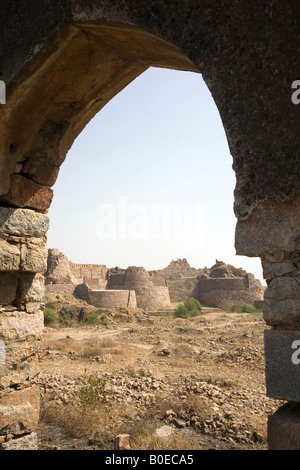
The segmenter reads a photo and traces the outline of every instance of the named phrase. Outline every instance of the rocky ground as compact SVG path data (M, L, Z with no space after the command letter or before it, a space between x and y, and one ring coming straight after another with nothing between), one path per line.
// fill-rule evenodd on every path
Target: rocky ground
M114 438L119 434L129 434L132 448L153 450L160 449L267 449L266 440L267 415L273 413L281 403L265 397L263 343L263 331L265 327L261 314L229 313L214 309L204 309L200 316L190 319L175 318L170 314L125 316L111 317L108 326L77 326L56 329L47 327L40 345L39 354L41 372L35 382L40 386L42 401L42 417L39 429L40 449L113 449Z

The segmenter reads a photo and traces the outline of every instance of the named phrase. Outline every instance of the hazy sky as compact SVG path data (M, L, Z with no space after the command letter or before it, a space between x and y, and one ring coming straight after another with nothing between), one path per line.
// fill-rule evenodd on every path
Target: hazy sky
M200 74L163 69L151 68L135 80L111 101L86 127L73 144L62 167L54 189L54 196L50 212L50 229L48 235L48 248L59 248L72 262L104 264L109 267L143 266L147 269L158 269L166 267L172 259L186 258L193 267L211 267L217 259L249 271L262 280L262 271L259 259L236 256L234 246L235 217L233 211L233 192L235 184L235 176L225 134L219 114L211 95Z

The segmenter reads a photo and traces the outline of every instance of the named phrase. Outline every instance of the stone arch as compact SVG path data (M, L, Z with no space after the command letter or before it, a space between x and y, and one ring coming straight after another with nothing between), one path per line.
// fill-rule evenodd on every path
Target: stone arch
M38 395L30 383L36 372L37 363L29 353L35 347L29 340L38 340L42 330L43 273L45 269L46 253L47 212L52 196L51 187L55 181L61 164L74 139L91 118L120 90L151 65L201 72L217 104L224 126L233 158L237 181L235 193L235 213L237 217L236 248L238 254L261 257L268 286L265 296L265 321L274 328L265 331L267 392L269 396L299 402L299 373L291 359L291 341L299 337L299 198L300 186L298 174L300 169L298 128L300 108L291 102L291 86L297 75L299 42L298 27L295 17L296 2L263 2L256 0L249 5L241 1L210 2L191 0L184 2L161 0L148 2L125 0L78 0L54 2L44 0L37 2L25 1L17 5L5 0L2 13L5 20L0 68L0 77L7 86L7 101L0 109L0 255L0 338L6 344L6 363L0 365L0 409L13 406L14 413L0 415L0 431L18 438L2 447L34 446L34 432L38 418ZM285 407L269 419L269 448L300 448L300 435L293 428L294 418L300 414L297 404L292 409ZM32 410L26 419L22 419L22 406L26 401ZM23 384L23 391L12 391L17 384Z
M42 61L38 58L34 59L35 65L29 76L26 67L9 96L7 105L3 112L3 145L9 150L2 164L1 192L5 194L2 198L3 203L44 211L48 208L36 202L16 199L16 190L6 193L15 180L20 187L17 193L21 194L21 187L28 184L28 179L32 182L46 187L43 192L50 199L51 193L49 189L55 182L61 164L76 137L91 119L103 106L129 83L151 66L188 70L198 72L197 67L175 46L147 32L132 26L103 23L97 24L73 24L61 27L49 40L49 44ZM24 115L32 115L30 125L24 125Z

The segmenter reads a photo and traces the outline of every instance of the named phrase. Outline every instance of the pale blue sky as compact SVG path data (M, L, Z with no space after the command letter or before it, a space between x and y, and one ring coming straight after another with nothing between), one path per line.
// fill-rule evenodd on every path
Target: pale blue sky
M211 267L217 259L244 268L262 280L262 272L259 259L252 259L235 255L234 243L235 219L233 211L233 194L235 183L235 176L225 134L219 114L211 95L200 74L163 69L151 68L135 80L111 101L86 127L73 144L62 167L54 189L54 196L50 212L50 227L48 235L48 247L60 249L72 262L105 264L109 267L143 266L147 269L159 269L167 266L172 259L186 258L193 267ZM155 224L157 211L163 207L171 217L165 233ZM178 214L185 214L185 219L172 217L172 207L175 203ZM173 224L183 221L179 226L175 236Z

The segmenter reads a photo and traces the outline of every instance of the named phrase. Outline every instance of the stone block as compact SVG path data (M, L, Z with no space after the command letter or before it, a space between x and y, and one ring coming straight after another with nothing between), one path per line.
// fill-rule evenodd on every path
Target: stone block
M23 390L15 391L6 395L0 399L0 434L7 434L20 435L34 431L38 425L39 417L40 400L38 387L34 386Z
M265 354L266 393L268 397L279 399L300 402L300 331L284 330L265 330L264 338Z
M21 250L21 262L20 267L21 271L24 271L36 273L42 273L46 272L47 268L47 264L48 252L46 247L40 248L33 248L35 249L30 248L25 245L22 245Z
M37 355L31 352L31 354L22 357L18 357L20 354L21 350L17 351L19 353L15 355L17 349L14 344L12 348L11 345L6 345L6 351L5 364L0 364L0 393L9 387L13 387L31 380L39 373L39 366L38 359ZM27 351L23 351L25 353Z
M20 251L18 247L10 244L3 240L0 240L0 271L16 271L19 269L20 259Z
M18 281L16 277L16 276L6 273L5 274L1 273L0 276L0 305L7 305L11 304L15 300L17 293L17 289Z
M130 435L128 434L121 434L117 436L114 441L114 450L131 450L130 443Z
M291 199L281 202L271 199L267 199L258 205L251 215L245 220L239 220L236 225L235 240L236 254L248 256L259 256L269 253L273 255L273 261L278 262L282 261L285 252L293 252L300 249L300 241L299 237L300 227L300 194Z
M33 210L7 207L0 207L0 233L8 235L22 236L35 237L39 238L44 236L48 230L49 226L49 216L44 214L39 213Z
M273 263L266 260L262 260L263 275L264 279L269 280L273 279L274 277L278 277L286 275L293 272L295 268L291 259L287 259L280 263Z
M295 277L285 276L283 277L279 277L272 279L265 291L263 315L266 323L273 326L297 323L300 318L300 277Z
M25 436L15 439L13 439L3 443L0 447L1 450L9 450L13 451L26 450L37 450L38 448L38 437L36 433L32 433Z
M288 403L279 408L273 415L268 416L268 446L269 450L300 450L300 405L297 403Z
M45 295L45 283L43 274L39 273L34 274L34 273L23 273L18 276L19 280L18 291L18 295L17 302L21 304L25 302L43 302Z
M27 313L32 314L38 313L39 310L41 310L41 306L40 302L28 302L27 304L26 302L25 308Z
M51 203L53 196L53 190L46 186L40 185L29 179L21 175L17 174L13 174L11 177L10 188L9 192L5 196L1 196L0 201L4 202L11 206L15 206L21 208L27 208L36 209L43 212L47 211Z
M24 312L15 311L13 312L0 312L0 339L6 342L18 341L33 340L40 339L43 331L44 323L44 319L43 312L39 311L33 314L29 314Z

